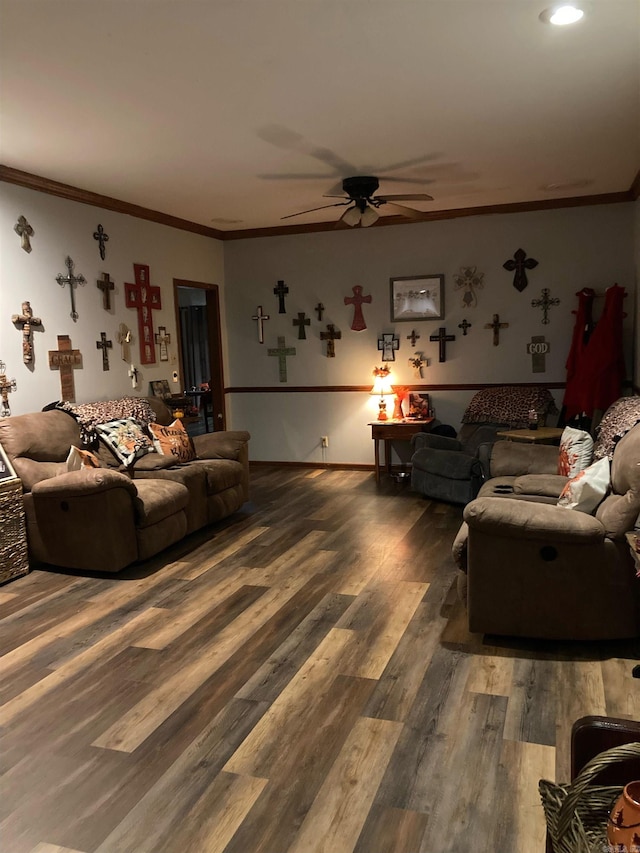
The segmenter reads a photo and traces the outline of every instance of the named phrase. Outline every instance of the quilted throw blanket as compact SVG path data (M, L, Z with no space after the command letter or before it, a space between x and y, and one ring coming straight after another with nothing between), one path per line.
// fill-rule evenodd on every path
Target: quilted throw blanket
M68 402L59 403L56 407L68 413L78 421L82 442L87 446L95 446L98 441L98 436L95 430L96 425L123 418L133 418L145 425L156 420L156 414L148 402L143 398L125 396L116 400L101 401L78 405Z

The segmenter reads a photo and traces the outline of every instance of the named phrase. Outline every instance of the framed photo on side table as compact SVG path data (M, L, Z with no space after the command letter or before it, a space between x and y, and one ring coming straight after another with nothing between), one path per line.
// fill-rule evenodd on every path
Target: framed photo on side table
M414 322L418 320L435 320L444 318L444 275L437 275L399 277L390 279L391 317L392 322Z

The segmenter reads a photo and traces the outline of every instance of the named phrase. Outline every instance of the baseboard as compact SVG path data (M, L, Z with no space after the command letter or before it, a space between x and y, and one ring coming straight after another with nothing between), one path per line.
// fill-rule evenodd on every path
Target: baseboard
M277 467L294 468L317 469L354 470L369 471L374 471L376 467L372 464L312 462L271 461L250 460L250 467Z

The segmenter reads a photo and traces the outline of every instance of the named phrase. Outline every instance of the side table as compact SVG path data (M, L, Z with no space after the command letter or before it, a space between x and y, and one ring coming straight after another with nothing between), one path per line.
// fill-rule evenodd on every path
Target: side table
M563 432L563 428L540 427L534 430L528 429L520 429L506 430L497 432L497 436L506 440L521 442L547 444L552 444L560 441Z
M3 533L0 537L0 584L28 573L29 569L25 517L22 494L23 494L21 479L17 478L5 455L0 447L0 529Z
M378 421L367 424L371 427L371 436L374 442L374 454L376 483L380 482L380 464L379 443L384 441L385 463L388 473L391 474L391 442L396 441L409 441L414 434L422 431L433 422L435 418L427 418L419 420L415 419Z

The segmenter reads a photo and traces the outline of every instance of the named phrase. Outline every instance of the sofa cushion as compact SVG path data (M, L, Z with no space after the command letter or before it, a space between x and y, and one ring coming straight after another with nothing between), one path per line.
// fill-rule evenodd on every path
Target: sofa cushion
M566 426L561 437L557 473L562 476L572 478L591 464L593 455L593 439L588 432Z
M513 484L514 493L520 495L543 496L558 499L564 488L567 483L567 478L556 474L527 474L515 478Z
M174 461L185 463L191 461L197 457L191 440L182 422L177 418L169 425L150 423L148 427L152 438L154 447L158 454L165 456L172 457Z
M493 445L490 463L490 477L530 474L557 474L558 447L506 441L498 441Z
M218 460L199 460L191 464L203 468L205 472L207 494L209 495L224 491L241 483L243 474L243 466L237 461L225 459Z
M153 444L140 423L133 418L121 418L104 423L96 425L96 430L100 438L123 464L128 466L147 453L154 452Z
M145 528L164 520L186 508L189 502L189 491L184 485L170 480L148 479L135 480L135 486L137 494L134 503L136 518L136 527Z
M193 441L196 452L199 459L239 459L242 452L246 450L246 445L250 438L250 433L242 430L228 431L209 433L198 436L194 436Z

